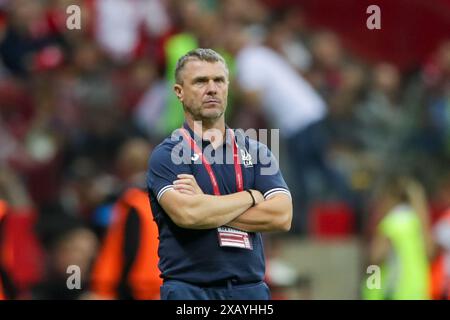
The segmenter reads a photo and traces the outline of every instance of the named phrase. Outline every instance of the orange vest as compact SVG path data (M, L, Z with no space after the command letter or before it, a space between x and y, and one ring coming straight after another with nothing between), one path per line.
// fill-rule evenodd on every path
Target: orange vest
M450 300L450 275L448 272L445 260L445 254L441 253L435 260L432 265L431 270L431 294L432 298L438 300L442 299L446 300ZM449 224L450 229L450 208L439 220L439 222L443 221L445 223Z
M6 214L7 210L7 205L5 201L0 200L0 223ZM0 300L6 300L6 298L3 290L3 286L1 278L0 279ZM1 242L0 245L0 250L1 248L2 250ZM0 263L2 262L1 259L1 255L0 258ZM1 234L1 229L0 231L0 236ZM1 250L0 251L0 253L2 253Z
M2 219L6 214L8 207L6 202L2 200L0 200L0 222Z
M125 227L128 214L131 208L135 209L139 215L140 227L140 232L139 247L126 281L134 299L142 300L160 299L160 288L162 281L158 267L158 229L156 224L153 219L148 196L144 191L136 188L132 188L125 192L124 194L114 207L113 214L113 219L107 233L99 255L94 265L92 276L91 288L92 292L106 298L114 299L118 298L117 289L122 278L124 259L123 247L124 248Z
M450 275L448 275L445 266L445 258L443 254L442 254L433 262L431 270L431 293L432 299L437 300L450 300Z
M1 279L0 280L0 300L6 300L6 298L3 292L3 287Z

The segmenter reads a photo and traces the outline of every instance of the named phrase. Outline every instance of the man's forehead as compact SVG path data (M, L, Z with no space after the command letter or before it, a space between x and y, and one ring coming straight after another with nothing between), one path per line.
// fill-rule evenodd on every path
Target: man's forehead
M226 76L227 74L226 68L223 62L219 61L215 62L212 62L195 59L191 59L185 64L184 71L184 76L190 77L205 76Z

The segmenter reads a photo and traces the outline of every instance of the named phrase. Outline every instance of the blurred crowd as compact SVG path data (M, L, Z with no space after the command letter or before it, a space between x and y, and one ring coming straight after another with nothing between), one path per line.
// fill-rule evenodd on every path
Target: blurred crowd
M450 38L443 41L416 69L405 73L389 62L368 63L348 50L334 31L310 27L301 6L269 6L274 1L235 0L0 0L0 196L13 219L5 219L4 236L12 245L2 253L1 272L6 274L3 286L14 288L15 298L81 298L84 290L65 291L67 265L79 265L85 276L96 257L111 219L113 204L129 186L143 186L149 150L181 124L182 110L171 90L176 59L194 47L210 47L224 55L230 67L231 79L227 123L234 128L280 128L280 162L294 196L294 220L290 236L309 237L334 232L378 241L371 259L380 260L379 224L395 205L407 202L405 183L394 184L399 187L390 194L378 192L387 178L406 177L421 193L421 237L435 243L433 230L450 204ZM81 29L68 30L66 8L74 3L81 8ZM438 255L436 246L430 245L429 262ZM82 288L88 288L89 276L82 277ZM381 199L396 198L387 205Z

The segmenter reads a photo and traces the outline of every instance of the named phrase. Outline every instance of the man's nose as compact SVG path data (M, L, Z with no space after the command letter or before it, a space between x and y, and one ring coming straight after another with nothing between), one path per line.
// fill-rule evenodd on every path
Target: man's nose
M217 92L217 87L216 83L212 80L211 79L208 83L207 88L207 93L210 94L216 94Z

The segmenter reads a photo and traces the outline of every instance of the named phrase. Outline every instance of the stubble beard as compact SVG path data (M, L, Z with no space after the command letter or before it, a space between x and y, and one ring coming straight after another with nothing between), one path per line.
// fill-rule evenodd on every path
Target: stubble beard
M198 112L194 112L192 108L185 105L183 105L184 110L188 112L191 116L194 121L199 121L207 125L209 124L213 124L214 123L222 117L225 111L225 109L221 110L216 114L212 114L206 115L203 114L203 110L198 110Z

